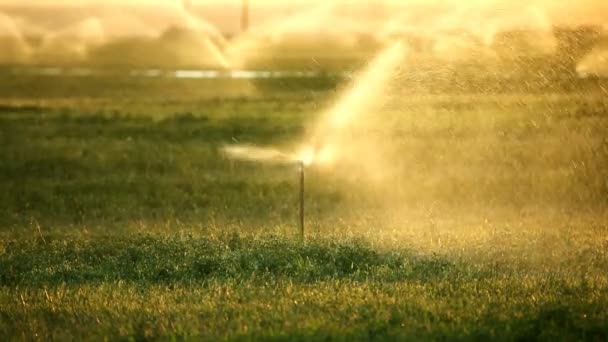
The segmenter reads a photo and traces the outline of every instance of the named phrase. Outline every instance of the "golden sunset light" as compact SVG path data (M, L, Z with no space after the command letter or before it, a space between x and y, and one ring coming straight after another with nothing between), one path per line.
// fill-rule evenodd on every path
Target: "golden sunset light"
M607 341L608 333L608 0L0 0L0 341Z

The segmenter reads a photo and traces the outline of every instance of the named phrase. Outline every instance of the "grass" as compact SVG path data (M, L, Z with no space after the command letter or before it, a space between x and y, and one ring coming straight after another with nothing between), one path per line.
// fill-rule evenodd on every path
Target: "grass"
M154 340L158 339L235 340L530 340L604 340L608 338L608 210L608 146L605 89L595 84L575 91L485 94L460 92L436 94L402 88L395 89L384 106L352 131L353 142L373 143L391 163L383 165L383 180L371 183L356 160L347 160L344 167L330 172L310 169L307 178L307 242L296 240L297 174L295 167L234 162L217 152L222 144L238 142L265 145L288 145L306 134L322 109L331 104L337 94L314 88L267 92L270 87L246 84L211 87L206 81L64 80L25 78L5 80L0 91L0 340Z
M404 250L383 250L359 240L329 241L325 239L314 239L305 245L279 237L244 237L228 234L222 236L167 233L159 236L143 234L96 236L71 235L11 241L2 258L2 331L16 338L57 339L149 338L260 339L487 339L606 339L606 307L608 281L603 270L608 266L605 252L578 250L562 265L535 263L526 266L522 258L514 265L503 259L479 260L479 256L432 255ZM574 267L584 263L586 270Z

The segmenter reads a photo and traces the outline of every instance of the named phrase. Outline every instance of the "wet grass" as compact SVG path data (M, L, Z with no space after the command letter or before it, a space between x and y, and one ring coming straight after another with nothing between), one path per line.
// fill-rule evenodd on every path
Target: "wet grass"
M244 237L234 234L213 235L165 234L131 234L97 236L75 234L55 236L45 234L32 238L6 241L0 263L3 271L0 280L0 324L3 338L33 339L153 339L158 338L307 340L328 338L341 340L360 339L565 339L602 340L606 338L608 280L601 268L608 266L605 251L576 251L577 259L559 267L510 265L499 258L489 260L379 248L361 240L339 240L313 239L304 244L278 236ZM587 270L575 269L576 262L590 264ZM601 258L603 265L593 264L593 258Z
M190 228L161 233L137 232L39 232L28 237L21 235L4 239L0 261L1 313L4 337L65 338L173 337L234 338L364 338L451 338L496 338L500 339L541 338L605 339L605 301L608 295L608 279L603 271L608 265L606 251L590 242L581 231L591 227L580 225L577 232L561 235L577 242L570 249L556 248L557 257L544 256L543 261L526 258L511 247L497 246L494 255L481 255L488 247L471 245L470 251L433 253L424 250L404 247L409 245L404 236L399 237L404 242L387 246L383 238L313 238L306 243L267 233L248 235L224 231L200 231ZM510 243L529 248L529 254L540 252L525 236L510 238ZM461 238L471 241L470 236L459 232Z
M399 91L378 114L384 124L369 127L366 134L390 141L391 181L373 188L357 177L335 177L310 169L307 179L307 242L296 239L297 175L295 167L234 162L223 157L217 148L225 143L242 143L282 145L297 141L336 94L315 89L266 93L264 89L245 95L208 96L197 82L155 84L119 93L119 88L97 90L100 84L76 86L73 79L50 90L39 84L30 93L22 79L14 91L4 82L0 115L0 340L146 340L150 339L243 340L530 340L604 340L608 338L608 229L606 213L608 193L608 109L602 87L569 92L538 94L409 94Z

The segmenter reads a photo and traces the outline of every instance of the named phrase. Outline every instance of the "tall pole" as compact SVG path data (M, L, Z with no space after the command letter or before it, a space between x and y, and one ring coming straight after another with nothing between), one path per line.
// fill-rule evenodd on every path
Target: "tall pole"
M248 30L249 26L249 11L250 13L249 6L249 0L242 0L241 19L241 31L244 32Z
M300 237L303 242L304 240L304 189L305 183L304 172L305 168L304 161L299 161L300 167L300 210L299 215L300 233Z

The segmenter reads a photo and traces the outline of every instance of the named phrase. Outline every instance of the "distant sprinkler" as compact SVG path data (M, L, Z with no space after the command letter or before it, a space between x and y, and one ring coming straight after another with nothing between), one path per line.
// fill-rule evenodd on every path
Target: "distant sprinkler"
M242 32L246 32L248 30L249 26L249 21L250 11L249 0L242 0L241 17L241 30Z

